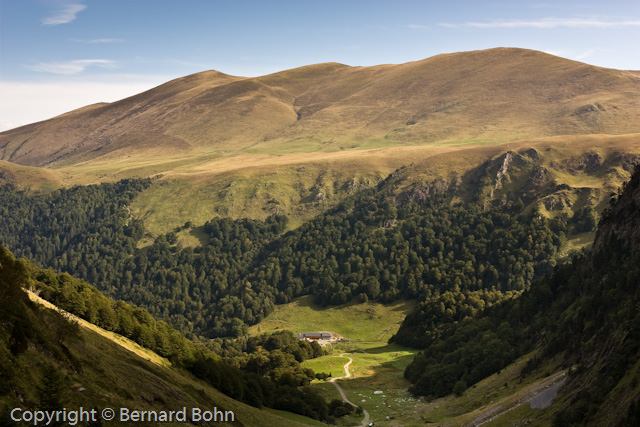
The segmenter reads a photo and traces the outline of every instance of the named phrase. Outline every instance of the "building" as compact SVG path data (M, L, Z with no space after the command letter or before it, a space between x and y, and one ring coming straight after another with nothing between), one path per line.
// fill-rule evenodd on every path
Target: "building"
M300 333L294 334L295 337L301 340L329 340L332 338L332 334L328 332L308 332L306 333Z

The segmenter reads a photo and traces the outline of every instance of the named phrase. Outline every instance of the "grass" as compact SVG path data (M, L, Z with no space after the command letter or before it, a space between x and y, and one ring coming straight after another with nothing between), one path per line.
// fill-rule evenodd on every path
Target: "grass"
M154 352L141 346L135 342L125 337L110 331L108 331L63 310L58 308L49 302L41 298L32 292L28 292L30 299L45 307L56 310L64 314L64 316L82 327L118 344L125 349L150 362L160 366L170 367L171 363L166 359L160 356Z
M305 368L311 369L317 373L323 372L329 374L333 377L340 377L345 375L343 367L348 360L346 357L338 356L335 352L330 355L320 357L313 359L306 360L302 365Z
M400 301L389 304L381 304L372 302L362 303L352 302L338 306L324 307L314 304L311 296L303 296L291 303L277 306L275 310L260 323L249 328L249 334L256 334L284 329L290 330L295 333L318 331L331 331L340 334L350 343L385 343L397 330L404 317L415 307L415 301Z
M0 160L0 184L7 182L16 184L22 188L36 190L48 193L56 189L64 186L63 179L60 175L55 172L48 169L24 166Z
M528 417L539 417L546 413L545 410L530 410L528 400L537 390L551 379L551 375L559 373L561 368L554 360L548 361L546 365L537 371L537 374L521 379L520 372L526 363L533 355L533 353L521 358L498 373L487 378L466 390L463 395L459 397L449 396L429 402L427 408L428 421L436 425L444 422L454 425L464 425L480 417L484 418L489 413L496 415L503 413L491 425L512 425L510 421L515 421L517 416L526 413ZM507 411L507 410L521 404L517 408Z
M261 323L250 328L251 334L287 329L297 332L329 330L343 335L347 340L331 345L328 355L305 361L302 365L317 372L331 373L332 377L342 377L345 373L343 367L349 357L354 360L350 366L351 378L338 380L350 400L368 411L377 426L465 425L488 411L495 410L498 414L511 407L516 408L501 415L492 425L509 425L520 419L541 420L543 426L549 418L550 410L531 410L528 403L517 406L521 401L528 399L536 388L549 381L549 375L559 372L560 368L552 360L538 370L537 374L521 379L520 372L533 353L523 357L500 372L471 387L461 397L449 396L428 402L423 399L415 399L408 391L410 384L403 376L405 369L415 356L418 350L387 343L388 336L397 328L395 321L413 302L405 302L389 305L370 303L360 304L352 303L337 307L325 308L314 305L309 297L302 297L291 303L280 306ZM328 400L341 398L334 386L329 382L316 380L310 385ZM360 423L358 419L351 417L340 421L338 425L354 425Z
M574 251L580 251L591 246L594 240L595 235L595 231L590 232L585 232L569 236L567 243L562 249L559 255L561 259L568 259Z
M351 400L367 409L376 420L383 420L389 413L390 408L395 408L392 413L399 413L408 407L412 408L419 402L408 394L407 390L409 383L403 376L404 369L413 359L418 350L386 343L390 336L395 333L401 321L416 304L412 301L404 301L385 305L373 302L361 303L349 303L341 306L324 308L313 304L310 295L288 304L277 306L275 311L260 323L249 328L251 334L287 329L294 332L317 331L334 331L345 337L345 341L333 344L329 349L329 355L305 361L302 365L317 372L331 373L333 377L344 377L344 365L348 360L347 356L354 360L349 369L354 377L339 382ZM314 381L311 385L329 400L341 398L333 385L324 381ZM372 394L376 390L385 390L385 396ZM353 423L354 417L342 421L342 425Z
M553 137L504 143L499 139L461 139L442 142L424 142L408 141L399 146L398 142L373 137L321 145L305 140L297 140L261 143L247 150L223 151L211 148L206 151L187 153L164 152L163 156L145 156L141 154L93 160L52 170L23 167L3 162L15 169L29 170L19 178L34 188L53 188L61 185L84 184L150 175L161 177L133 202L132 212L143 220L152 236L172 231L191 220L198 227L215 216L261 219L275 213L288 215L292 229L340 202L357 188L372 186L398 168L406 166L403 187L440 178L448 179L454 173L461 177L481 164L506 152L535 148L541 157L540 165L548 170L556 185L567 184L574 189L565 192L568 200L577 205L586 203L585 189L592 189L588 200L600 208L604 207L611 191L619 187L627 175L614 160L595 173L573 170L571 165L587 152L596 152L606 159L625 153L640 155L640 139L635 135L589 135ZM198 245L198 239L185 234L180 243L189 246ZM320 199L314 198L320 191L324 194ZM34 184L43 177L47 178L40 184Z

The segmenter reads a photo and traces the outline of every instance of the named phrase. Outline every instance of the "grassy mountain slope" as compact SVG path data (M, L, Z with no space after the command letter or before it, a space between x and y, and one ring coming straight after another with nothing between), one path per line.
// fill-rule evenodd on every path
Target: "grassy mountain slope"
M25 166L0 160L0 185L9 183L17 185L23 188L27 188L35 190L40 190L44 192L49 192L64 185L63 179L56 172L43 168Z
M640 153L638 134L640 79L638 72L603 69L530 50L502 48L442 55L406 64L353 67L335 63L317 64L254 78L233 77L212 70L180 78L140 94L111 104L97 104L0 134L0 159L24 165L46 166L47 187L113 181L124 178L156 176L160 179L135 201L133 210L153 236L170 231L190 220L199 226L214 216L263 219L274 212L289 215L292 228L333 206L359 188L374 185L396 169L415 163L409 182L464 174L510 150L535 148L552 180L576 188L588 187L600 192L596 204L600 207L610 188L619 185L624 177L601 171L597 180L586 177L567 160L592 151L602 157L614 148L623 155ZM198 231L179 235L184 244L195 246L200 238ZM622 161L609 160L612 168L619 168Z
M503 48L443 55L411 63L368 67L349 67L338 64L320 64L255 78L241 78L210 71L181 78L122 101L85 108L48 120L5 132L0 135L1 159L33 166L62 166L100 158L123 161L219 152L237 152L251 148L252 152L291 151L341 150L368 146L411 145L438 142L457 142L508 141L546 136L603 133L617 134L639 132L636 120L640 111L637 95L640 90L640 79L635 73L595 67L528 50Z
M229 157L204 157L181 163L144 165L131 169L121 164L83 165L52 171L64 175L65 182L90 183L134 176L144 176L162 172L158 179L134 201L132 208L137 217L144 219L146 228L154 235L165 233L190 221L199 226L214 216L261 219L275 213L289 215L292 228L335 205L359 189L373 187L394 170L407 166L402 175L405 187L419 186L438 179L449 181L455 176L463 179L486 162L500 158L508 152L535 150L537 168L528 168L528 174L542 173L545 183L554 183L560 193L550 198L544 210L559 212L576 204L581 205L589 198L601 210L610 194L628 178L631 165L640 158L640 138L636 135L589 135L553 137L492 145L451 145L398 147L332 152L270 154L245 154ZM494 192L496 197L519 183L511 182ZM198 244L196 237L182 233L186 244ZM528 190L535 194L539 188L533 187ZM562 207L554 198L563 199ZM468 191L475 193L471 183Z

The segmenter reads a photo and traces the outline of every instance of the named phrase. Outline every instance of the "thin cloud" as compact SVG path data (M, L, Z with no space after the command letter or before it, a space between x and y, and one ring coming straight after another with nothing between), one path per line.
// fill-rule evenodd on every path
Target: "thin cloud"
M544 29L564 28L583 29L608 29L617 28L640 27L640 20L628 20L616 21L604 20L596 18L570 18L566 19L552 18L546 18L539 20L520 20L502 21L480 22L468 22L463 24L443 23L438 23L439 26L450 28L462 28L467 27L485 29L516 29L521 28Z
M428 28L428 27L424 25L413 24L409 24L404 26L406 28L414 30L423 30Z
M107 43L124 43L126 39L114 38L100 38L96 39L91 39L87 40L81 39L70 39L70 41L82 43L98 44Z
M82 73L88 66L99 66L103 68L116 68L116 63L113 61L105 59L89 59L85 60L77 60L66 62L42 63L26 67L34 71L66 75L72 75Z
M590 49L580 54L575 57L576 60L583 60L594 55L597 52L593 49Z
M69 23L75 20L78 13L84 10L87 6L82 4L76 3L62 4L52 15L47 17L42 20L42 25L52 25L50 26L65 24Z

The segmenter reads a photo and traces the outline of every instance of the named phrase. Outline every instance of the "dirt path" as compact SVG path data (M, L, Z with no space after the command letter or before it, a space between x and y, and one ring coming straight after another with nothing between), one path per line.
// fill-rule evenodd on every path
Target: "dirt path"
M354 360L350 357L346 356L345 354L341 354L340 357L344 357L350 360L344 365L345 376L339 377L331 378L330 382L334 385L342 397L343 401L356 408L359 406L349 400L341 386L334 381L338 380L343 379L351 377L351 374L349 370L349 367ZM363 413L364 417L361 426L364 427L368 426L370 420L370 416L368 412L363 408Z

